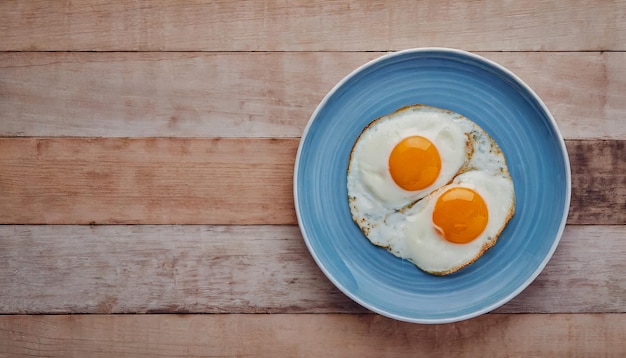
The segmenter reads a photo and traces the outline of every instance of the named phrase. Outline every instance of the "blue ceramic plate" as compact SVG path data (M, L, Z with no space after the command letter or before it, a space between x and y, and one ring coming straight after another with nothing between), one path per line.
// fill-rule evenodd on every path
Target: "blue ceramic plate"
M330 91L315 110L302 136L296 160L294 178L294 193L297 218L308 249L323 272L347 296L370 310L398 320L420 323L443 323L464 320L495 309L513 298L532 282L546 265L556 248L564 228L569 207L571 185L569 162L564 142L555 122L545 105L531 89L510 71L489 60L464 51L438 48L423 48L388 54L366 64L352 72ZM452 275L439 277L424 273L411 264L371 244L352 221L347 200L346 176L351 149L357 137L367 124L377 118L411 104L423 104L452 110L474 120L495 139L505 154L514 183L516 195L516 213L501 235L496 245L470 266Z

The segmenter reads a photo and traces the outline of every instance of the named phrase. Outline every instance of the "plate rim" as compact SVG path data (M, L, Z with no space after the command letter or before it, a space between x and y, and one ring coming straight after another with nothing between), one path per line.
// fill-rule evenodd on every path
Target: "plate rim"
M294 204L299 230L310 254L319 268L330 281L344 294L363 307L371 311L399 321L424 324L439 324L457 322L476 317L489 312L505 304L518 295L532 283L543 270L552 257L562 237L566 224L571 202L571 170L569 156L564 139L556 121L544 102L532 89L528 84L507 68L494 61L474 53L460 49L441 47L419 47L386 53L359 66L346 75L329 90L312 113L302 133L299 143L294 164L293 187ZM548 252L542 261L528 278L514 290L495 303L469 313L443 318L421 318L398 314L373 306L354 294L339 282L329 271L314 250L304 227L298 192L298 174L303 147L310 130L319 113L338 90L344 86L347 82L368 68L392 58L405 55L426 52L434 52L445 53L468 58L481 62L502 72L525 90L539 106L546 115L555 134L562 153L565 170L566 192L563 212L556 235Z

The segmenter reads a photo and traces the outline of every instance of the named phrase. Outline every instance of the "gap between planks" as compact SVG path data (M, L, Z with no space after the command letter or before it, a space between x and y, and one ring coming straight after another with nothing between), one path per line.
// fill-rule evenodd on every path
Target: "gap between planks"
M366 52L350 53L173 53L30 53L0 53L0 136L157 137L299 137L320 100L339 80L359 66L383 54ZM507 67L529 84L547 104L566 139L626 139L626 126L622 118L626 108L623 95L626 91L626 53L537 53L533 52L511 53L488 52L480 54Z
M126 226L0 225L0 314L156 313L362 313L367 311L335 288L316 265L307 249L297 226L207 226L203 225L159 226L134 225ZM626 232L626 226L570 226L566 228L555 254L539 277L519 295L496 311L500 313L623 313L626 306L626 247L623 243Z
M119 315L108 316L88 315L56 316L0 316L0 352L15 355L58 357L108 357L113 354L132 357L231 356L280 357L318 356L383 357L413 356L417 355L455 357L552 356L580 357L585 356L622 357L626 354L626 314L562 314L540 315L491 314L458 323L432 326L405 323L370 314L360 315L345 315L329 314L291 315Z
M23 138L0 138L0 191L4 197L0 204L0 224L296 224L293 197L293 170L299 139L277 139L227 138L207 139L170 138ZM572 197L568 224L626 224L626 141L596 140L566 140L572 171Z

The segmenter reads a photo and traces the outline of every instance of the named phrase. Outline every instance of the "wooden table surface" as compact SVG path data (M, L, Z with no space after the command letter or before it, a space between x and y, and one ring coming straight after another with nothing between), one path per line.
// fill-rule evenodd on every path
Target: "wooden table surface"
M626 1L559 1L319 1L29 1L0 1L0 314L0 356L100 357L257 356L397 356L421 353L440 356L626 356ZM337 290L315 264L305 246L296 223L292 191L293 168L299 137L316 105L338 80L360 65L389 51L428 46L456 47L477 53L512 69L542 97L558 122L570 154L573 184L571 210L561 244L542 274L520 295L496 311L471 320L445 325L422 325L399 322L368 312Z

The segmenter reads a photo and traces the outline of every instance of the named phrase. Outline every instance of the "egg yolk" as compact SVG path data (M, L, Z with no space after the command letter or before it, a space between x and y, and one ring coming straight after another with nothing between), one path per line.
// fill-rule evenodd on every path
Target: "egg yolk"
M404 139L397 144L393 149L389 157L389 169L391 176L396 184L405 190L412 191L424 189L434 183L438 176L441 169L441 159L438 151L434 144L424 137L418 136L412 136Z
M436 202L432 218L436 230L448 241L460 244L467 243L473 240L481 234L487 226L488 218L488 210L485 201L478 193L471 189L460 187L456 187L448 190L439 196Z

